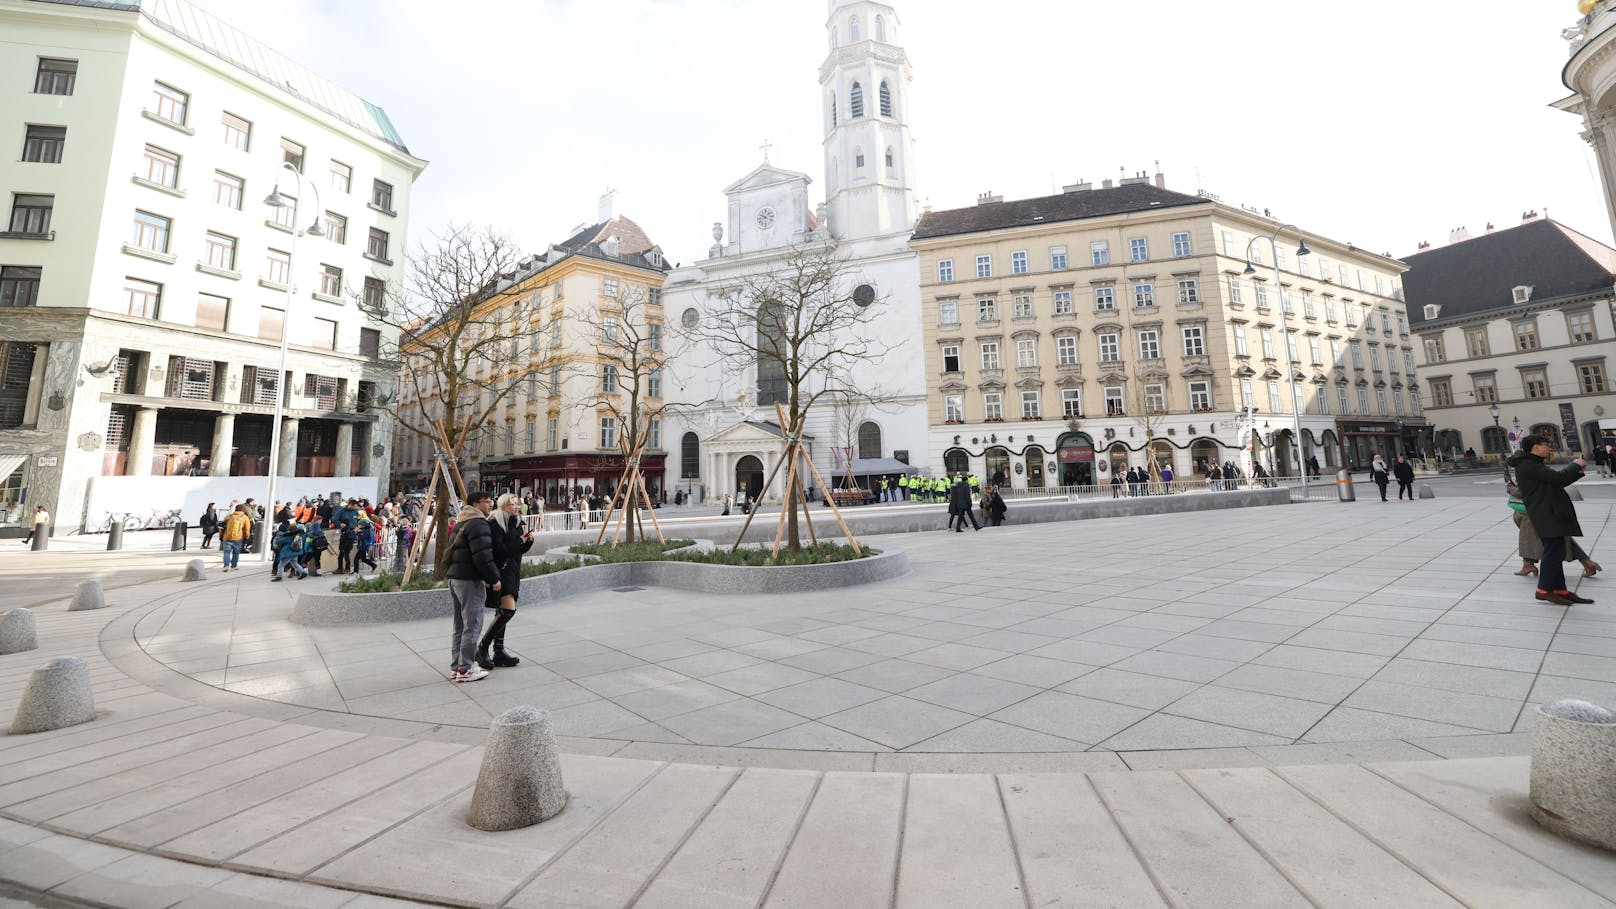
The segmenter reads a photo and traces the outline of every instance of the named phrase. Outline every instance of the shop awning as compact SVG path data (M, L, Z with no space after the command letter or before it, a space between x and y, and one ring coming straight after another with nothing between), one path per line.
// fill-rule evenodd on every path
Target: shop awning
M15 471L22 466L27 459L27 455L18 455L0 454L0 480L7 478Z

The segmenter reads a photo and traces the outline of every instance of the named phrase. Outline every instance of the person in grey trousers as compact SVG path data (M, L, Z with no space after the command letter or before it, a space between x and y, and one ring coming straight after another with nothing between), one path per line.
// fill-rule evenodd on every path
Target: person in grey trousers
M477 664L476 658L483 620L483 612L488 590L501 591L499 567L494 552L492 531L487 518L493 507L492 496L483 490L469 493L466 503L459 511L449 554L448 585L454 608L454 628L452 646L452 681L460 683L477 681L487 676L488 671Z

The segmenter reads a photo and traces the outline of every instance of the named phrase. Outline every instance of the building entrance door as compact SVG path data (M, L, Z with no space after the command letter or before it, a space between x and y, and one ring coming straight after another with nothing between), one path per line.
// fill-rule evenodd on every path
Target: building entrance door
M743 456L737 463L735 477L735 489L737 493L744 491L748 502L756 503L763 492L764 471L761 460L753 455Z

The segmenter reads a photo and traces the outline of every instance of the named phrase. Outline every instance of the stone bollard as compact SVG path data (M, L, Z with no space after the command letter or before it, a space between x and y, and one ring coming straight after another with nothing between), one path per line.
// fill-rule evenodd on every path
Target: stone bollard
M1610 850L1616 850L1616 713L1583 700L1563 700L1537 708L1533 736L1530 776L1531 815L1541 826L1559 835Z
M517 706L493 719L467 821L477 829L494 832L518 829L545 821L561 812L567 802L553 729L548 712L532 706Z
M15 735L47 731L80 724L94 719L95 714L91 678L88 665L80 658L58 658L33 671L18 707L9 733Z
M37 642L35 618L32 610L24 608L13 608L0 613L0 655L37 649Z
M1436 498L1434 491L1429 485L1421 484L1418 490L1418 496L1422 499L1432 499Z
M1565 490L1569 498L1573 501L1583 501L1584 498L1580 491L1574 487L1566 487Z
M202 559L192 559L186 565L182 579L182 581L189 582L206 580L206 574L205 564Z
M75 594L68 607L68 611L78 611L100 609L106 606L103 587L100 581L93 579L87 579L78 584Z

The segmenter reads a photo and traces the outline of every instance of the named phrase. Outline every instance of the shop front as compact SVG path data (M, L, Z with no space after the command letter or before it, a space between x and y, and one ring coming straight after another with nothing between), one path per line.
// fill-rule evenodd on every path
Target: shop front
M1367 470L1376 454L1381 454L1388 462L1392 461L1401 449L1401 433L1398 421L1345 420L1337 420L1337 427L1342 443L1342 464L1350 470Z
M1096 456L1092 438L1085 433L1077 432L1069 432L1061 435L1057 442L1057 460L1060 486L1089 486L1096 485L1095 467Z
M552 507L563 506L574 492L595 493L610 497L625 471L625 459L621 454L613 452L579 453L513 458L505 468L509 486L520 492L537 494ZM648 493L659 501L663 495L666 453L645 454L641 460L641 470Z

